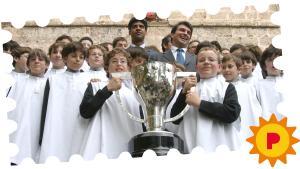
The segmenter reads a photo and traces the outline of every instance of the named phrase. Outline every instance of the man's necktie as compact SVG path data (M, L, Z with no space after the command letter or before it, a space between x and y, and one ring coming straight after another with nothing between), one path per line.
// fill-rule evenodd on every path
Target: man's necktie
M184 65L184 61L185 63L183 55L184 50L181 48L179 48L175 51L177 51L177 55L176 59L177 63Z

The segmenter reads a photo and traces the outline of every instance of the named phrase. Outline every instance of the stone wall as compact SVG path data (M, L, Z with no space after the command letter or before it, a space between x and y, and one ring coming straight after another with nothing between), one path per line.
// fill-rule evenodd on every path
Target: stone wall
M235 43L239 43L246 44L250 43L257 44L263 49L271 43L273 37L280 34L280 26L273 24L270 20L271 15L275 12L279 11L279 5L275 4L269 6L267 11L260 13L252 6L246 6L244 12L235 15L228 7L221 8L218 14L214 15L207 14L205 10L203 9L196 10L194 14L189 18L177 11L172 12L170 16L164 20L150 22L146 38L146 45L156 45L160 50L161 39L170 32L172 26L182 20L186 20L193 24L194 30L192 39L197 39L201 41L206 40L218 40L222 46L228 48ZM130 40L128 33L127 24L132 15L133 14L126 14L121 22L114 22L110 20L109 16L100 16L98 21L94 23L89 23L83 18L77 18L69 25L64 24L58 19L52 19L46 27L38 27L34 21L28 21L23 28L19 29L12 27L10 23L2 23L2 28L10 31L13 35L13 40L15 40L24 46L28 46L34 48L41 48L47 51L48 47L54 42L56 38L62 34L70 35L74 40L78 40L84 36L90 36L96 43L111 42L115 36L125 36L129 42Z

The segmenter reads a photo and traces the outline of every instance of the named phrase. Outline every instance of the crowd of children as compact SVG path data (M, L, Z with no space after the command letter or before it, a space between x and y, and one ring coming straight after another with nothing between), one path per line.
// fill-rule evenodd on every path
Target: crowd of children
M131 83L121 78L112 77L112 73L121 72L129 72L133 68L154 58L142 47L128 46L125 38L119 37L115 38L112 43L94 44L90 37L84 37L74 42L70 36L62 35L49 48L48 55L40 49L31 49L27 47L22 47L12 40L4 45L4 50L13 56L13 64L15 68L11 73L17 82L9 88L7 96L16 100L17 108L8 113L8 117L18 123L18 128L10 137L10 142L17 144L19 148L19 153L10 159L12 164L20 164L24 158L29 157L38 163L44 163L49 156L56 156L62 161L68 161L72 154L81 154L86 159L93 159L97 153L104 153L110 158L117 158L120 153L128 150L128 141L134 136L146 130L145 126L131 120L118 103L115 91L119 91L120 96L128 110L136 116L143 116L143 112L130 87ZM173 126L166 129L179 135L185 142L185 152L189 154L194 147L200 146L209 151L214 151L217 146L224 144L232 150L238 149L240 143L252 134L248 126L258 125L259 117L269 118L273 112L279 120L283 117L276 109L277 104L282 101L283 97L275 88L276 81L282 77L283 71L275 68L273 64L274 59L281 56L281 50L271 45L262 52L259 46L235 44L229 49L225 49L216 41L211 42L194 40L183 50L190 53L185 55L186 60L190 59L195 61L195 69L198 76L185 78L181 86L176 86L177 90L166 112L168 117L173 117L180 113L186 105L190 105L188 112L184 117L174 122ZM172 40L177 39L176 43L183 45L190 40L192 30L186 22L181 25L177 25L168 37L170 40L167 45L162 44L164 54L173 49ZM145 29L142 25L147 26L144 21L135 20L140 26L135 28L135 22L131 23L132 29ZM177 67L176 71L184 71L185 67L174 60L171 64ZM139 31L131 31L132 38L140 35ZM195 91L190 89L195 87Z

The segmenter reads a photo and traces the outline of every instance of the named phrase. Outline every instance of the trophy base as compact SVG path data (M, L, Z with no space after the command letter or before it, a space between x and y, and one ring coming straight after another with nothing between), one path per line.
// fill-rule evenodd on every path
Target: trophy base
M148 149L149 149L153 150L156 154L158 156L162 156L167 155L168 151L173 148L177 149L180 153L184 153L184 143L182 139L180 137L173 133L165 131L152 131L150 132L145 132L135 136L129 142L129 151L132 157L142 157L143 153Z

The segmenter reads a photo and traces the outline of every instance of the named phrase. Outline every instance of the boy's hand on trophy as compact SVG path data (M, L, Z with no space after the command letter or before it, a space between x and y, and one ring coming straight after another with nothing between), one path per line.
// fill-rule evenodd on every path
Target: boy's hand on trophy
M199 109L201 100L199 95L195 92L188 91L187 95L186 93L186 98L185 102L189 105L196 107L198 109Z
M195 76L192 76L185 78L184 82L183 93L187 93L192 87L196 86L197 82L197 78Z
M109 81L108 85L107 86L108 91L116 91L120 89L121 87L122 80L120 78L112 77Z

